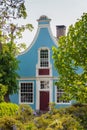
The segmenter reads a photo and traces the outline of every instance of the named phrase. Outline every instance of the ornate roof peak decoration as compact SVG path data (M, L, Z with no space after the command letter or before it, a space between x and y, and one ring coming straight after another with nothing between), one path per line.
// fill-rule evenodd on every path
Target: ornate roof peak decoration
M52 19L50 19L45 15L41 15L39 19L36 21L50 21Z
M43 16L40 16L39 20L48 20L48 17L45 15L41 15Z

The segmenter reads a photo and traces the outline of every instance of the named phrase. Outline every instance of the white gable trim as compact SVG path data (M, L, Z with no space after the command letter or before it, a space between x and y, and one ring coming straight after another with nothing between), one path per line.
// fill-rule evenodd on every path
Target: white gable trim
M32 42L27 49L26 49L21 53L17 56L22 55L29 51L34 44L39 34L40 30L40 28L38 28L35 36Z
M53 35L50 27L48 28L50 36L54 42L57 47L58 45L57 40L56 39Z

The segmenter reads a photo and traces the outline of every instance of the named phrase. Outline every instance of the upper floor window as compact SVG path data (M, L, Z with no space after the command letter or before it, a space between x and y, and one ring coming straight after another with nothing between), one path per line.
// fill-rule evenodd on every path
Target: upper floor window
M40 67L49 67L49 53L48 49L41 49L40 52Z

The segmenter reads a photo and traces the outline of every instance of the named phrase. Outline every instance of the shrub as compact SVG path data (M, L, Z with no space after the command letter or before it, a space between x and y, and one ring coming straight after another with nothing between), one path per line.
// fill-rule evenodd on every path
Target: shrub
M28 105L20 104L22 105L17 106L16 104L8 103L2 103L1 108L4 106L5 106L3 110L3 113L0 119L0 130L13 130L13 128L16 130L37 130L37 129L33 121L33 112L32 108ZM13 106L14 104L14 108ZM14 110L15 108L15 112Z
M10 116L15 115L15 114L17 111L19 107L18 106L18 105L12 103L8 103L4 102L2 103L0 103L0 117L6 116Z
M30 120L34 119L33 118L33 111L31 107L30 106L25 104L21 104L20 106L19 104L19 108L17 114L17 119L24 123L29 121Z
M84 105L79 104L81 105L76 105L76 104L68 108L66 108L65 112L66 110L66 113L72 114L73 117L77 119L75 120L78 120L82 126L83 126L84 130L87 130L87 105L86 104Z
M48 128L52 128L54 130L82 130L83 129L78 121L75 121L77 120L72 117L70 116L72 115L67 115L69 114L61 116L58 115L58 117L54 119L52 123L50 124L49 124ZM54 117L55 117L55 116L54 115ZM47 129L46 128L46 130L47 130Z
M75 105L65 108L58 109L54 108L54 107L53 103L51 107L53 108L47 113L42 115L42 116L35 118L35 121L34 119L36 127L40 130L45 130L43 129L50 130L58 130L56 129L63 130L72 130L70 129L75 130L73 129L80 130L87 130L87 105L85 104L86 105L78 104L80 105L76 104Z
M63 114L61 117L61 114L57 113L53 114L48 113L41 116L42 117L37 117L35 120L35 124L38 129L39 130L83 130L83 127L81 127L80 123L74 118L70 115L68 114Z
M40 130L45 130L47 127L52 121L49 114L43 114L42 116L38 117L34 120L36 127Z
M7 116L3 116L5 117L0 118L0 130L13 130L14 127L16 130L24 130L24 128L22 124L23 123L21 123L13 118L14 117Z
M25 130L38 130L33 121L31 122L30 122L27 124L25 124Z
M58 110L57 109L57 113L61 114L62 117L65 113L66 115L69 114L70 115L79 122L82 127L83 125L83 129L86 130L87 130L87 105L85 104L86 105L80 104L75 104L71 106L66 108L62 108Z

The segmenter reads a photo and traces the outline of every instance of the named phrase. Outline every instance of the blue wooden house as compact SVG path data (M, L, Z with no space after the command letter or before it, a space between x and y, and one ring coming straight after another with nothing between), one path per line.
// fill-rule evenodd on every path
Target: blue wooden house
M51 19L50 19L46 16L42 15L37 21L38 21L38 27L36 35L33 41L29 47L21 54L17 57L20 62L19 64L19 68L18 73L20 77L18 81L19 87L19 89L18 94L15 94L11 96L11 100L13 103L22 104L28 104L35 110L41 110L45 111L49 110L49 103L54 102L56 105L56 107L63 107L71 104L69 103L71 102L62 101L60 98L63 93L63 91L58 89L59 88L55 86L55 82L58 78L58 74L55 69L54 64L52 57L52 48L53 46L57 46L57 41L52 34L50 26L50 23ZM60 31L57 31L58 34L56 35L62 35L61 30L62 27L65 28L65 26L57 26L58 29L60 29Z

